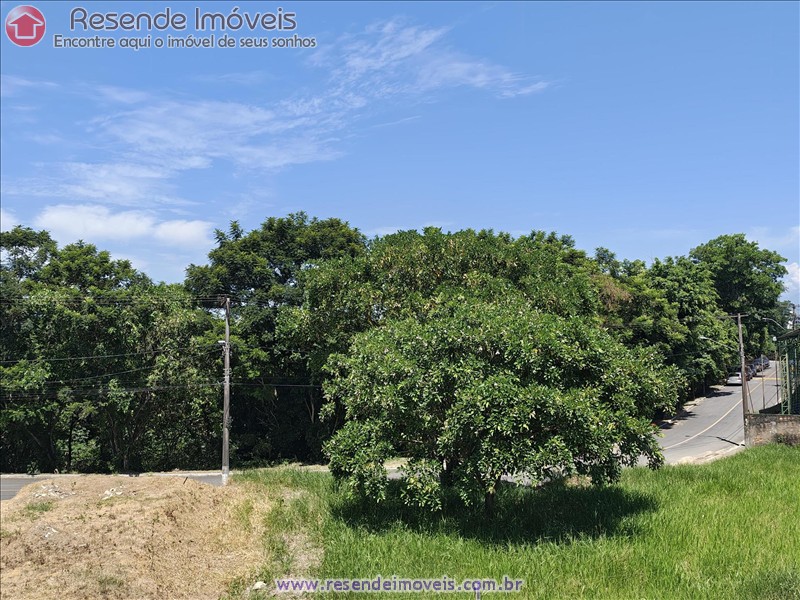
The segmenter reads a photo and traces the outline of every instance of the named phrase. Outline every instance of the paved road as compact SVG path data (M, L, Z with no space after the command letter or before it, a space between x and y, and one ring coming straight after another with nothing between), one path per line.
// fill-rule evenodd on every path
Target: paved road
M662 437L660 441L667 464L674 464L711 457L742 448L744 442L741 386L718 386L707 396L687 404L684 411L662 427ZM777 403L777 384L774 365L749 382L750 405L755 412ZM1 475L0 480L0 501L14 497L23 486L36 481L56 477L65 477L69 475L41 475L37 476ZM221 485L221 475L217 472L188 472L184 473L160 473L153 476L165 476L188 477L213 485Z
M673 419L662 427L663 436L660 441L667 464L675 464L705 457L709 457L741 448L744 442L742 400L742 386L715 386L713 392L686 405L684 412ZM757 412L764 408L777 404L777 383L775 367L771 367L748 382L751 411Z

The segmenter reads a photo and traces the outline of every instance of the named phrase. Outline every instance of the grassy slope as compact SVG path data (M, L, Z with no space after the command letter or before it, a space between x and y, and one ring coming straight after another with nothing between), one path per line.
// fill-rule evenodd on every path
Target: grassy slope
M246 475L271 487L277 485L306 490L295 505L289 503L270 519L289 530L311 526L312 536L325 546L319 577L371 578L378 575L412 578L501 578L505 575L526 580L525 588L515 598L631 598L800 599L800 448L769 446L746 451L730 458L701 466L668 467L656 473L643 469L627 469L620 484L600 489L554 485L542 490L506 489L499 500L497 517L490 522L453 504L443 514L427 516L408 510L394 500L378 508L348 503L336 494L327 475L310 473L260 472ZM275 577L291 571L290 560L281 567L265 570Z

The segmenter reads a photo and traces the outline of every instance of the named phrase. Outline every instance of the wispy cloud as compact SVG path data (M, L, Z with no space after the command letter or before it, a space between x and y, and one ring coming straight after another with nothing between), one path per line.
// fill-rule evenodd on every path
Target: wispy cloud
M145 90L79 81L68 86L3 74L2 95L28 99L32 91L45 90L84 97L85 116L74 119L72 140L65 131L26 130L25 135L43 144L65 139L71 146L70 160L41 165L39 174L3 182L3 194L45 198L61 203L48 206L36 217L35 225L51 230L58 240L146 240L160 247L210 246L210 224L204 221L163 219L164 211L192 203L176 191L185 173L223 166L233 177L245 172L251 180L268 185L270 173L292 166L335 159L346 151L344 140L367 121L380 123L371 127L401 126L420 117L395 118L397 105L413 110L414 105L438 101L439 93L451 89L470 89L502 100L542 92L552 84L530 74L518 73L482 58L464 55L449 44L448 27L429 27L396 19L374 24L357 33L344 35L308 57L305 67L325 73L316 86L267 102L251 103L196 97L188 99L167 90ZM200 76L194 80L245 86L261 85L268 75L264 70ZM380 124L381 114L390 111L395 119ZM373 233L386 233L397 228L377 228ZM231 207L240 199L229 198Z
M88 240L102 240L129 241L137 239L146 239L174 246L193 248L208 248L211 244L211 223L199 220L160 220L155 212L135 210L113 212L107 206L91 204L67 205L61 204L46 207L34 220L35 225L51 232L54 238L62 242L71 242L79 239Z
M231 84L245 86L251 86L261 84L268 78L268 74L263 71L249 71L245 72L231 72L223 74L205 75L198 76L193 79L205 83L224 84Z
M151 94L137 90L106 85L99 85L97 86L90 86L90 93L99 95L100 98L116 103L127 104L136 104L145 102L151 99Z
M79 202L89 201L128 206L146 206L169 203L177 203L175 198L169 195L170 187L168 181L174 174L174 170L154 164L130 163L123 162L105 163L65 162L51 166L51 173L32 179L25 179L4 182L3 193L9 196L38 197L67 199Z
M17 95L22 91L26 89L53 89L58 87L57 84L49 81L35 80L17 76L2 74L0 77L0 96L5 97L9 97Z
M800 304L800 264L796 262L793 262L786 265L787 270L787 274L783 279L785 290L784 296L797 304Z
M389 127L417 120L421 118L421 115L415 115L411 116L389 122L376 124L371 127L378 128Z
M27 138L38 144L45 145L50 145L62 143L66 140L58 134L52 133L43 132L41 133L33 133Z
M542 92L553 84L528 74L516 73L503 66L458 52L448 45L446 39L449 28L431 28L406 24L401 18L371 26L358 35L344 36L335 44L316 55L312 64L332 70L331 81L337 82L332 94L340 100L352 104L397 96L418 96L436 90L457 87L468 87L488 91L502 99Z
M766 227L752 227L747 234L747 238L757 242L761 248L776 251L780 253L787 252L797 253L800 242L800 227L796 226L792 226L785 230L777 232Z
M8 210L0 208L0 231L9 231L15 227L15 226L20 224L20 222L13 211Z
M239 103L204 100L185 102L162 100L143 107L95 119L93 125L99 134L116 142L121 142L134 152L162 164L166 161L173 170L208 168L216 161L227 160L241 167L276 169L293 164L329 159L335 154L322 136L322 123L311 124L307 118L286 118L273 109Z
M328 70L329 76L320 89L262 105L204 99L174 99L169 92L151 92L108 85L81 84L73 87L94 101L101 114L85 121L86 133L95 148L108 149L108 162L72 162L48 166L53 176L38 177L36 181L12 182L10 188L14 193L128 205L169 201L172 195L167 184L186 170L207 169L221 162L262 174L295 165L334 159L343 153L342 141L349 127L367 115L377 114L388 101L431 101L430 93L448 88L467 87L507 98L543 91L551 84L479 58L465 56L447 44L448 28L417 25L395 19L370 25L359 33L344 35L312 56L308 64ZM56 85L3 74L4 93L13 94L25 88ZM266 75L261 71L223 73L217 80L255 85ZM395 126L417 118L410 117L392 122ZM43 142L50 139L43 133L36 138Z

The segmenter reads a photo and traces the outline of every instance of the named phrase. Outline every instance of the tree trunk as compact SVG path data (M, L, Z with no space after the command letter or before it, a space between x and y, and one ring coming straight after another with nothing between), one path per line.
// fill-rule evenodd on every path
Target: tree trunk
M497 478L487 490L484 497L484 513L487 518L494 517L495 509L496 491L501 482L500 478Z
M495 506L495 499L496 495L493 487L492 489L486 492L484 499L484 513L487 518L490 518L494 516Z

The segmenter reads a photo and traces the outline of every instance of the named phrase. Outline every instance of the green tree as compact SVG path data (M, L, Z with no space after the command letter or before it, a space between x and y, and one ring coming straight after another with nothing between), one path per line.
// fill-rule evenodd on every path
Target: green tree
M675 402L675 370L663 366L653 350L626 348L587 319L541 313L516 291L488 300L455 293L424 317L393 320L355 336L347 353L332 355L326 368L333 377L326 383L326 414L333 415L338 404L344 407L347 422L326 445L332 472L353 493L381 500L387 485L384 461L391 456L404 455L410 459L403 471L403 493L408 503L436 509L446 490L453 487L467 504L482 497L486 511L491 512L495 493L504 475L526 478L533 482L574 473L589 474L596 484L617 479L623 465L633 465L642 454L656 467L662 459L650 419L654 413Z
M728 314L746 313L746 352L750 355L760 354L768 345L772 334L778 334L779 330L768 321L769 332L763 335L764 317L772 318L778 305L779 296L784 290L781 279L787 272L782 263L787 260L777 253L760 247L757 242L748 242L744 234L733 234L720 236L691 250L690 257L697 262L706 265L711 273L720 301L720 308Z
M228 233L217 231L217 247L210 252L208 265L191 265L187 271L186 285L196 296L209 297L228 295L233 299L232 314L235 336L232 342L235 400L232 404L232 435L237 441L238 464L257 463L281 457L319 458L322 438L328 429L319 422L318 414L322 401L321 390L311 378L306 361L294 348L274 335L279 312L302 303L304 290L302 274L320 261L361 255L365 249L365 239L358 231L339 219L316 220L301 212L282 218L269 217L258 229L245 233L236 221L231 224Z
M718 306L719 301L710 272L706 265L691 260L685 257L658 259L648 268L642 263L623 263L615 268L616 275L612 276L608 267L608 257L598 252L599 268L602 272L594 277L602 302L603 309L601 313L605 326L628 346L653 347L662 355L666 363L679 367L686 387L680 390L680 400L685 401L719 380L725 369L736 357L736 340L735 329Z
M209 314L195 309L182 286L154 286L146 276L134 270L128 261L113 261L109 254L81 241L58 250L44 231L34 235L29 230L23 235L3 237L3 254L16 258L3 265L2 294L2 318L5 329L0 345L0 379L2 383L0 414L2 469L130 470L153 464L176 466L199 466L211 456L204 452L206 442L219 434L216 380L208 376L221 370L208 368L210 350L219 362L217 345L202 347L202 335L211 326ZM17 247L30 248L32 239L47 246L46 254L33 261Z
M0 271L3 275L7 275L9 280L13 279L20 282L36 276L57 250L57 244L46 231L37 232L33 229L17 225L12 231L0 233Z
M278 325L280 339L308 363L310 376L322 379L321 369L330 353L346 351L354 334L385 324L389 320L423 317L445 300L452 289L466 290L469 294L489 299L512 290L520 293L534 306L543 311L564 316L592 316L596 313L598 296L589 275L589 262L584 253L575 249L571 238L537 231L515 239L506 233L466 230L448 234L430 226L422 232L405 231L373 240L365 254L322 262L303 272L304 300L302 306L282 311Z

